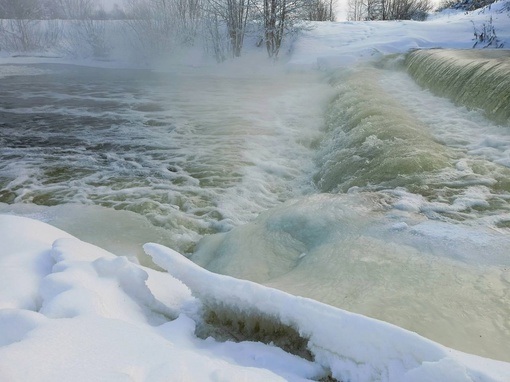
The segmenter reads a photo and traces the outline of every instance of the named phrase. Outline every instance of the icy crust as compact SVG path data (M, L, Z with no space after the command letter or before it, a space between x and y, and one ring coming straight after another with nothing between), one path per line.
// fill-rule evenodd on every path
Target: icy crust
M0 380L5 381L198 381L299 381L319 380L328 376L344 381L507 381L510 377L510 364L504 363L456 352L397 327L253 283L211 273L194 264L173 250L157 244L146 244L144 249L159 265L168 269L171 274L151 270L81 241L44 223L21 217L0 215L0 278L3 282L0 297ZM219 315L226 313L249 320L265 320L274 322L275 327L287 326L296 331L309 352L309 360L287 353L273 345L243 340L238 343L196 338L196 328L204 323L204 312L213 310ZM22 278L22 270L31 277Z
M233 312L255 317L262 315L271 318L296 329L302 337L308 339L308 347L316 362L330 370L333 377L343 381L468 381L502 381L510 378L510 368L508 364L487 360L483 360L484 365L467 362L463 354L444 347L410 332L389 324L337 309L312 300L295 296L251 282L212 273L201 268L171 249L155 244L147 244L143 247L158 265L186 284L203 303L217 309L229 309Z
M201 302L192 297L186 286L168 274L148 269L74 238L69 235L42 222L16 216L0 215L0 379L8 382L41 381L284 381L305 381L322 373L322 369L311 362L289 354L273 346L246 342L239 344L199 340L194 334L195 322L187 316L194 316Z
M410 330L449 347L486 357L508 361L510 328L508 318L510 285L508 279L510 238L504 230L487 228L489 221L471 225L448 223L426 219L420 212L433 214L435 210L448 206L428 202L422 197L401 189L378 193L356 192L340 195L321 194L289 201L260 215L256 220L226 233L206 237L199 244L191 260L210 271L249 280L296 295L307 297L346 310L382 320Z

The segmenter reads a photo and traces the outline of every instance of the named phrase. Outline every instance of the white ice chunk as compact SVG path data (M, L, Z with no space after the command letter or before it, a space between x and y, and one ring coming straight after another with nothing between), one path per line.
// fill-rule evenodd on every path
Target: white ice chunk
M250 282L212 273L201 268L171 249L155 244L146 244L144 248L157 264L188 285L194 294L206 304L213 306L229 306L246 314L268 316L296 329L301 336L309 340L308 347L318 363L331 370L334 377L342 380L367 381L413 381L417 380L472 381L510 381L510 364L487 360L473 365L465 360L463 353L457 352L423 338L416 334L386 323L331 307L306 298L296 297L283 292Z

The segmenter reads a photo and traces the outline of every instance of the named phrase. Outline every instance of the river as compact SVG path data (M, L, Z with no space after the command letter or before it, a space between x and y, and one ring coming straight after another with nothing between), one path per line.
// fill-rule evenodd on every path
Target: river
M502 360L510 361L510 129L487 119L481 111L469 110L420 88L405 72L386 62L376 67L357 68L327 74L310 71L291 71L273 65L256 73L189 68L182 72L159 72L89 68L67 65L38 65L19 67L19 73L1 78L0 109L0 212L29 216L48 222L119 255L135 256L150 265L141 251L141 244L151 241L170 246L210 270L249 279L396 324L453 348Z

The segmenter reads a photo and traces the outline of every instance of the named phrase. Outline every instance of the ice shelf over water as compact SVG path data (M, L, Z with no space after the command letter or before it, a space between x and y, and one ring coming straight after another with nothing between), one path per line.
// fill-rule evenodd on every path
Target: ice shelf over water
M14 216L1 215L0 279L2 283L0 302L0 379L7 381L84 381L97 380L120 381L206 380L227 381L297 381L316 380L329 374L340 381L507 381L510 377L510 365L454 351L395 326L337 309L308 299L297 297L253 283L211 273L199 267L171 249L155 244L146 244L144 249L168 274L143 267L79 240L42 222ZM310 356L303 358L285 352L273 345L249 341L249 334L239 342L218 342L211 338L201 340L194 335L195 327L203 325L206 312L226 317L238 325L251 326L253 331L264 331L263 322L274 327L286 327L303 339ZM271 343L270 331L266 342Z

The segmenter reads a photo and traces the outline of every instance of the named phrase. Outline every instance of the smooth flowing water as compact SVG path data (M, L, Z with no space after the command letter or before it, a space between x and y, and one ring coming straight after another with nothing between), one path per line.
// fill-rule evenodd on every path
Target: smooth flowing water
M454 348L498 359L510 361L510 126L490 123L481 112L464 109L419 88L404 71L371 67L345 70L328 77L312 72L287 72L276 67L252 71L190 69L179 73L95 69L67 66L24 67L0 80L0 211L38 217L120 255L139 255L142 243L152 241L170 246L210 270L252 280L397 324Z

